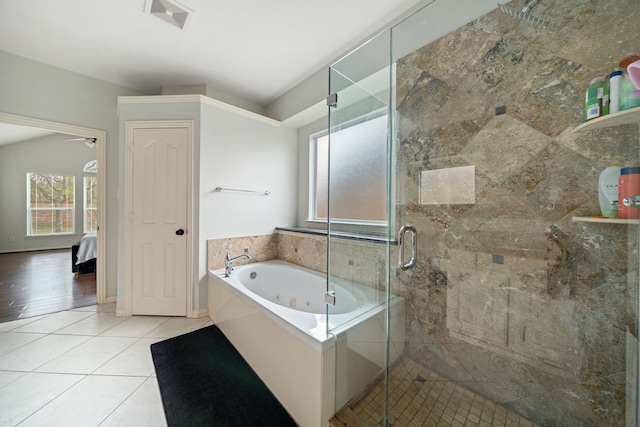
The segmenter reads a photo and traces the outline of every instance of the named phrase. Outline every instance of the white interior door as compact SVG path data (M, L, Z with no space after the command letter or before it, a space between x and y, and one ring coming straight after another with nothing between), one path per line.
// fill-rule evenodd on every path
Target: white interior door
M131 279L132 303L132 314L183 316L187 315L187 298L189 282L188 267L188 230L190 182L188 176L189 170L188 163L190 148L191 128L178 127L134 128L131 133L131 217L131 251L129 271Z

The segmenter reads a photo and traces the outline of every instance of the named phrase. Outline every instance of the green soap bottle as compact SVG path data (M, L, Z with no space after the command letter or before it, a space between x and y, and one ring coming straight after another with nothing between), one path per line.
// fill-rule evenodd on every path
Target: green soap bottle
M600 210L603 217L616 218L618 215L617 205L618 207L618 182L621 172L622 167L618 166L612 166L607 168L600 174L598 182L598 190Z

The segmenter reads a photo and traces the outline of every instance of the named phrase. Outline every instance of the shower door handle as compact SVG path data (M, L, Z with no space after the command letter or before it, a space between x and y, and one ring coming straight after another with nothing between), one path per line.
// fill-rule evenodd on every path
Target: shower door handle
M399 266L401 270L407 270L415 265L416 261L417 247L417 233L416 228L412 225L405 225L400 228L398 235L399 257ZM411 258L407 261L405 261L405 238L407 233L411 233Z

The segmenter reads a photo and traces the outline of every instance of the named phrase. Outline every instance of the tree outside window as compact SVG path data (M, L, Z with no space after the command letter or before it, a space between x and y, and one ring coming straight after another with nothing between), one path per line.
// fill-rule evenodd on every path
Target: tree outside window
M84 177L84 233L97 230L97 223L98 221L97 212L98 190L97 177Z
M27 173L27 235L65 234L74 233L74 219L75 215L74 176L69 176L54 174Z
M98 222L97 212L98 194L98 181L96 176L85 176L83 180L83 215L84 231L85 233L97 230ZM91 160L84 166L83 171L86 174L97 174L97 160Z

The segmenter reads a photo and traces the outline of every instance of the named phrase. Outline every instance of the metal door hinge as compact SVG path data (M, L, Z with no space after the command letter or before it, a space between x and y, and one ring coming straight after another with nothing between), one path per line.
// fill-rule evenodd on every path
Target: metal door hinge
M327 291L325 294L324 299L326 304L330 305L335 306L336 300L335 291Z
M337 93L332 93L334 94L329 95L326 100L328 108L329 107L336 107L337 105L338 96Z

